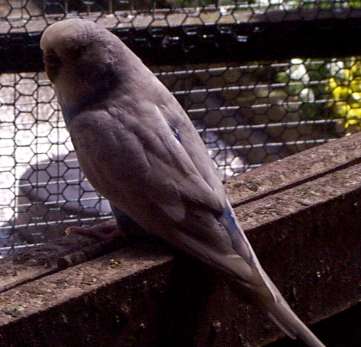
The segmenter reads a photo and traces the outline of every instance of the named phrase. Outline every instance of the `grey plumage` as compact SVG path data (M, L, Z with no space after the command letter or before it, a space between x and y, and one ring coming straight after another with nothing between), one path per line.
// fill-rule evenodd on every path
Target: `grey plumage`
M228 274L238 281L275 323L291 337L301 339L311 347L320 347L324 346L296 316L289 307L275 286L263 270L236 218L205 146L182 107L165 87L122 42L107 30L91 22L78 19L71 19L53 24L44 33L41 40L46 70L54 85L62 111L83 171L95 188L110 201L115 208L124 212L143 229Z

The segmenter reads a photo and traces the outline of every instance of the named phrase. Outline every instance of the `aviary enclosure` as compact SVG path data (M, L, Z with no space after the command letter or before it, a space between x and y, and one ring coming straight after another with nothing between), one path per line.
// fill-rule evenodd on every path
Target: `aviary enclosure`
M78 16L99 22L111 30L136 52L174 94L187 111L207 145L210 153L224 180L269 162L357 131L361 124L361 61L358 57L361 47L358 36L361 26L361 2L356 0L343 1L313 0L251 0L247 1L213 0L98 0L76 1L68 0L1 0L0 5L0 251L2 258L11 255L14 249L33 246L58 237L68 225L110 218L110 208L108 202L96 194L81 173L52 88L44 73L39 43L41 32L52 23L61 19Z

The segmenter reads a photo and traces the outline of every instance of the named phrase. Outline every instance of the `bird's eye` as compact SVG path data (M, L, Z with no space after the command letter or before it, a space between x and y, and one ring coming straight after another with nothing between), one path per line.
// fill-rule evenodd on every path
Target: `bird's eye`
M43 57L44 63L47 67L58 67L61 65L61 61L59 57L54 50L50 50L49 51L45 53Z

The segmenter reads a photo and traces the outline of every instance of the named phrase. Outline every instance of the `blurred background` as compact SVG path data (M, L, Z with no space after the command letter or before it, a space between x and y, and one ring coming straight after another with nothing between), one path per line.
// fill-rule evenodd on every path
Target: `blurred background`
M157 0L68 0L0 0L0 252L3 256L16 247L30 247L58 236L68 224L89 223L111 217L108 203L95 193L80 171L54 92L43 70L39 41L41 33L47 26L59 20L78 16L99 22L109 28L139 55L184 106L206 144L222 178L226 180L231 177L313 146L321 144L358 130L361 123L361 62L357 55L359 48L355 35L360 25L361 1L285 0Z

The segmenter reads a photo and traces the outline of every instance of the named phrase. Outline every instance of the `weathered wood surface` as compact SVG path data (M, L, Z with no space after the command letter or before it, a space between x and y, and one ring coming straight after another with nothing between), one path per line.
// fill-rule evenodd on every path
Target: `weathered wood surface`
M61 238L48 243L18 250L11 253L0 261L0 293L8 290L19 285L61 270L67 267L75 265L112 251L122 246L126 242L122 240L118 240L114 242L106 241L99 242L76 235L71 235L67 236L65 235Z
M78 251L75 246L61 246L57 252L53 242L51 253L42 252L42 264L29 264L29 255L25 257L28 261L15 265L8 261L2 264L0 272L7 274L7 284L21 281L15 273L43 271L42 277L32 281L30 274L26 279L26 283L0 293L0 346L176 346L262 346L280 337L280 332L254 308L245 304L240 292L225 279L192 260L171 256L174 252L150 243L128 246L101 257L57 272L58 261L68 252ZM227 184L236 212L265 268L298 314L307 322L316 322L345 310L361 300L360 262L361 234L359 230L361 201L361 133L301 153L263 167L241 176ZM46 270L53 273L46 276Z

